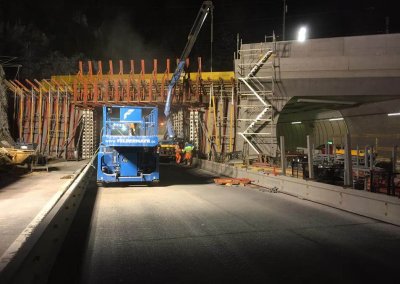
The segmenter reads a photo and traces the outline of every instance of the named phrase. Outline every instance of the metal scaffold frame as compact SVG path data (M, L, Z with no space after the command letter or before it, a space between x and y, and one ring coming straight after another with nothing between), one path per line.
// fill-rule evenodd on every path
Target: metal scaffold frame
M275 36L271 36L272 42L264 42L253 45L248 45L238 44L235 68L237 77L238 115L238 134L243 140L243 155L246 160L252 156L257 156L276 157L278 148L277 144L276 129L276 121L283 104L282 99L276 96L274 91L276 79L275 74L276 65L274 61L275 53Z

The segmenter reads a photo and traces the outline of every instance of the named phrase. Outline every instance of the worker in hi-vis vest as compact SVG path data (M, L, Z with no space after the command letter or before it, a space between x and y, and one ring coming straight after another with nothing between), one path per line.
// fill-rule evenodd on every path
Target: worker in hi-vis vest
M194 148L195 147L191 144L187 142L186 141L184 149L182 151L185 155L184 160L185 158L186 164L190 166L192 163L192 156Z
M176 164L180 164L182 156L182 150L179 144L179 142L176 142L175 149Z

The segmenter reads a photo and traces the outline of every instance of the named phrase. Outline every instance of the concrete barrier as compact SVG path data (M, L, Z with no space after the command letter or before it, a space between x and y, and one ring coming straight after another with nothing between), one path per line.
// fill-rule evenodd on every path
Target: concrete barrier
M241 178L247 178L251 179L253 184L259 185L265 187L277 187L279 192L289 194L299 198L309 200L340 209L400 226L400 199L396 197L363 191L332 185L305 180L284 176L272 176L261 173L257 173L227 165L204 160L196 159L195 164L200 168L214 173L220 175Z
M95 170L92 164L94 160L93 158L87 166L83 168L80 172L53 197L33 220L24 230L2 256L0 260L0 283L46 283L53 264L56 258L69 229L86 189L88 183Z

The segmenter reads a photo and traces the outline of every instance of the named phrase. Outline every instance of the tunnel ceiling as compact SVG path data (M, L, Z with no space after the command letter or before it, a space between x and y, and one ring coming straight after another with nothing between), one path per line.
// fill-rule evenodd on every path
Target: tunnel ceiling
M324 112L336 110L339 111L348 108L352 108L366 104L393 100L397 100L400 98L397 96L330 96L314 96L312 97L308 96L306 97L295 97L290 100L284 107L280 115L280 122L285 122L285 117L292 118L298 116L304 117L308 113Z

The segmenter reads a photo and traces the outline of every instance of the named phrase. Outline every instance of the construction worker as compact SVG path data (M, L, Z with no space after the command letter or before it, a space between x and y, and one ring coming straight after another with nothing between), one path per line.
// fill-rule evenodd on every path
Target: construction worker
M184 150L183 148L182 152L185 153L185 158L186 164L190 166L192 163L192 153L194 149L194 146L191 144L187 142L185 144Z
M136 128L134 123L130 123L129 126L129 135L132 136L136 135Z
M176 164L180 164L182 156L182 150L179 144L179 142L176 142L175 149Z

